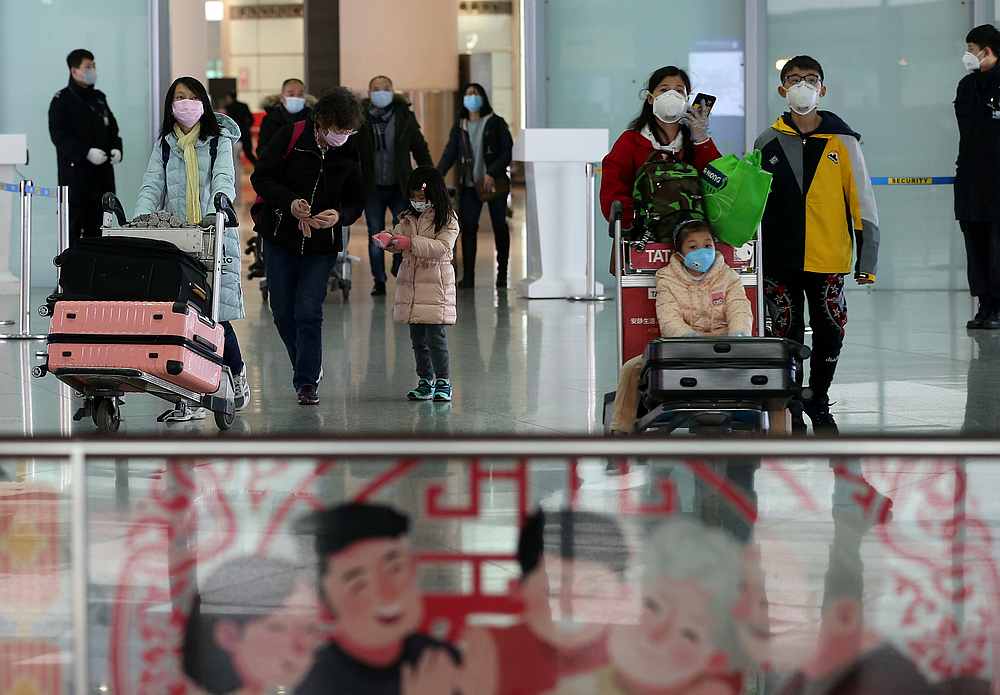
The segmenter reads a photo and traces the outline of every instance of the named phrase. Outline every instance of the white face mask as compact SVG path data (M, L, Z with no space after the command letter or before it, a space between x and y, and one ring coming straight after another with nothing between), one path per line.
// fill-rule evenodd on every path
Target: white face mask
M661 94L654 99L653 104L653 111L655 116L662 122L668 124L678 123L687 111L688 106L687 101L687 96L683 93L675 90L671 90Z
M801 82L787 90L787 101L790 109L795 113L799 115L806 115L816 109L819 98L819 88L812 86L805 82Z
M963 64L966 70L970 71L979 70L981 67L981 60L977 55L972 53L973 52L966 51L962 57Z
M416 212L421 213L428 209L432 207L432 205L430 202L424 201L423 202L410 199L410 204Z

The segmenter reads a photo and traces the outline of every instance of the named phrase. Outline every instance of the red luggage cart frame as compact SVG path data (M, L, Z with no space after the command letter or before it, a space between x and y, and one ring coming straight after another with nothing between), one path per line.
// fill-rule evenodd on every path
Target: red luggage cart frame
M647 344L660 336L655 307L656 295L655 273L669 262L674 250L670 244L647 244L642 250L622 239L621 228L622 208L617 201L612 207L610 223L614 242L614 262L617 314L617 342L619 366L643 352ZM723 255L728 265L738 272L751 303L754 316L754 336L763 336L765 311L762 263L762 245L758 235L757 239L737 249L720 243L717 248Z

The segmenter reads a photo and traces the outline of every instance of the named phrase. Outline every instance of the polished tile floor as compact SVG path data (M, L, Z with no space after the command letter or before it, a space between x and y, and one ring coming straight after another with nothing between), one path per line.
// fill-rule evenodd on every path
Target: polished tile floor
M372 299L364 230L355 226L350 250L363 260L354 266L354 289L348 302L332 292L326 302L324 330L325 376L321 387L322 403L318 408L299 408L291 388L289 363L255 281L245 283L248 318L236 324L253 389L253 402L238 420L233 433L252 434L299 433L598 433L604 393L615 389L615 307L610 303L594 306L558 300L525 301L513 290L498 292L492 288L492 238L485 223L481 235L477 290L459 292L459 323L448 331L456 396L452 405L412 404L402 397L416 382L406 326L393 323L390 298ZM853 292L849 294L850 317L846 344L833 390L834 411L844 433L997 431L1000 426L1000 384L1000 334L969 334L963 326L970 313L970 299L962 292ZM27 376L43 343L0 343L0 433L35 435L65 433L67 404L60 418L59 383L51 375L36 381ZM149 397L130 397L124 407L123 431L132 434L170 431L215 434L212 419L168 427L154 422L166 404ZM523 267L523 223L519 213L512 222L513 242L512 277ZM0 317L15 315L15 297L1 297ZM91 422L74 423L72 433L91 431ZM44 319L34 318L35 330L45 330Z

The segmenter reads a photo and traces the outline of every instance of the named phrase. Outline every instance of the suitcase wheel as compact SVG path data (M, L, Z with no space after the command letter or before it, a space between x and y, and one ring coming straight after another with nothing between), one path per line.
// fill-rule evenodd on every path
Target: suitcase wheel
M235 412L229 414L222 412L215 412L214 414L216 425L220 431L227 431L231 429L235 421Z
M93 420L98 431L104 433L113 433L118 431L120 426L121 420L120 410L116 399L110 398L103 397L95 399L93 406Z
M49 307L46 303L38 308L38 314L43 317L47 317L51 315L53 310Z

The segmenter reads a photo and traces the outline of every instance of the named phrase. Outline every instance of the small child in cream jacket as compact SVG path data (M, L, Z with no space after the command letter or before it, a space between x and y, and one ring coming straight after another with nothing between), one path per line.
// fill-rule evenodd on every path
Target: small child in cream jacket
M695 220L678 226L674 233L674 254L669 263L658 271L656 277L656 310L661 336L667 338L703 336L749 336L752 332L753 317L751 305L738 274L726 264L721 254L716 251L714 237L707 222ZM623 365L615 401L612 431L618 433L633 433L638 408L639 384L645 357L640 355L629 360Z

